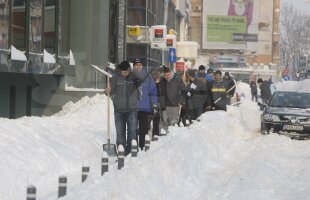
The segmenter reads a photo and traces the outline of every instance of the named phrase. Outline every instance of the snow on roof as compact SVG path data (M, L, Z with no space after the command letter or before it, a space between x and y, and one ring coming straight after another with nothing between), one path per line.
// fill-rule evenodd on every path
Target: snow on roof
M310 93L310 79L306 79L302 81L289 81L279 82L274 84L276 89L276 91L281 91L298 92L303 92Z

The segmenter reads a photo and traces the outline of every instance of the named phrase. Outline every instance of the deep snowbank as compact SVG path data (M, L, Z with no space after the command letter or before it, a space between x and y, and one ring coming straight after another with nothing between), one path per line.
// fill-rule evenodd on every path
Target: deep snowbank
M149 152L139 152L139 157L135 159L128 157L125 162L125 168L118 172L116 163L111 160L109 173L102 177L100 175L100 168L102 152L101 145L107 139L102 135L106 133L106 96L98 95L92 98L85 98L74 104L68 103L61 112L51 117L26 117L15 120L0 119L0 176L4 181L0 181L0 200L25 199L27 185L32 184L37 187L37 199L47 200L57 199L58 177L65 174L68 178L68 195L65 199L201 199L231 200L290 199L307 199L310 195L310 163L309 159L310 147L310 141L297 141L274 134L267 136L262 136L258 133L260 112L256 104L249 101L250 96L248 84L240 83L237 89L245 94L242 104L238 107L229 107L227 113L219 111L206 113L201 118L201 122L197 122L188 128L182 127L172 127L169 135L152 144ZM86 182L81 185L81 165L90 165L90 175ZM114 120L112 116L112 141L115 141Z

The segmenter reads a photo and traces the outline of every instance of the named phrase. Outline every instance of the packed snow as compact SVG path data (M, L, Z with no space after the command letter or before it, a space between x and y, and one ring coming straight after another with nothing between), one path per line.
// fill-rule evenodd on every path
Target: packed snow
M240 83L236 91L245 95L240 106L229 106L228 112L218 111L208 112L200 117L200 122L196 122L189 127L171 127L169 135L160 137L158 141L152 143L149 152L139 152L137 158L125 157L125 167L121 170L117 170L117 164L114 158L110 159L109 170L104 176L100 176L101 160L103 154L101 145L106 142L107 113L106 115L107 96L97 95L91 98L85 97L76 103L69 103L64 106L62 111L50 117L25 117L14 120L0 118L0 152L1 156L0 167L0 200L25 199L27 185L35 185L37 189L37 200L52 200L57 198L58 177L64 175L68 177L68 188L67 195L62 199L83 199L87 200L118 199L180 199L249 200L274 200L309 199L310 193L310 141L299 141L275 134L263 136L259 133L260 119L260 113L258 105L250 101L250 89L248 84ZM90 166L90 174L86 181L81 185L81 172L82 166ZM112 109L111 121L112 127L112 142L115 142L115 129Z

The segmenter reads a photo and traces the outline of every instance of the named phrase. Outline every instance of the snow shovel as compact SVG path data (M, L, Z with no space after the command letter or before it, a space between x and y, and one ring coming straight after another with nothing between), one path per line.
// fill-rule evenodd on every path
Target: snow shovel
M228 90L227 89L226 94L235 88L241 81L238 81L235 85ZM214 104L215 104L223 98L221 97L219 97L215 102L214 100Z
M113 157L117 156L117 148L115 144L111 144L111 140L110 125L110 93L108 93L107 96L108 96L107 107L107 144L103 144L103 151L105 151L108 155L109 156L113 156ZM110 88L110 78L111 77L107 76L107 88Z

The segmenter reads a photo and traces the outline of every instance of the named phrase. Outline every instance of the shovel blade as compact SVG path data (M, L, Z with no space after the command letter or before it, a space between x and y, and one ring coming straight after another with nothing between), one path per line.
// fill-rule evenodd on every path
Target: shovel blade
M117 149L115 144L103 144L103 151L107 153L109 155L107 156L116 157L117 155Z

